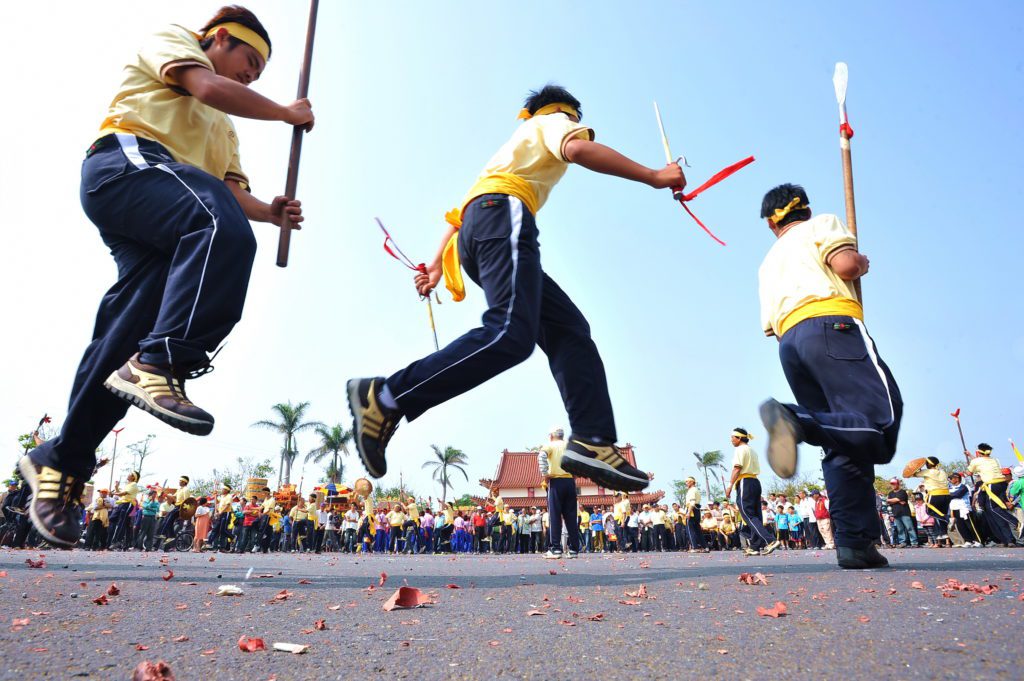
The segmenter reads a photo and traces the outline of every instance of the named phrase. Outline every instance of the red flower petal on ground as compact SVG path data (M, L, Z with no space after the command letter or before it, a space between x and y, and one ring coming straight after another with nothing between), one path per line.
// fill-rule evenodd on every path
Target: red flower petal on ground
M174 642L185 642L189 640L189 637L186 635L182 635L175 637L171 640Z
M172 579L174 577L174 573L173 570L168 569L162 576L163 581L168 581Z
M576 623L570 620L560 620L558 624L571 627L576 627Z
M108 604L108 599L105 593L100 595L100 596L92 600L92 602L98 605L104 605Z
M312 583L310 580L306 579L301 579L296 583L307 585Z
M534 609L526 612L527 617L528 616L544 616L547 614L546 613L540 610Z
M28 557L25 561L29 568L41 569L47 567L44 559L34 560Z
M923 589L925 588L923 584L919 581L913 581L910 586L915 589Z
M866 623L870 622L871 618L868 616L861 616L857 619L862 623Z
M387 580L388 576L386 572L380 572L379 586L383 586Z
M647 561L643 561L639 563L639 568L644 569L646 569L650 567L650 565Z
M120 595L120 590L115 583L111 583L107 590L107 595L112 597Z
M777 618L787 614L787 605L780 601L775 603L774 607L770 608L766 608L759 606L757 608L757 612L759 616L763 616Z
M281 601L287 600L290 596L294 595L289 591L285 589L277 593L270 602Z
M139 651L142 651L149 650L149 646L141 644L136 644L135 649Z
M604 621L605 617L605 613L594 613L596 614L589 615L586 619L590 621Z
M315 621L314 625L314 629L321 631L328 629L328 627L324 619L320 619Z
M19 619L15 618L17 619L12 619L11 626L27 626L30 622L30 618L23 618Z
M242 636L238 641L238 645L241 651L246 652L253 652L267 650L263 639L252 637Z
M495 647L500 646L500 641L494 640L488 641L488 645Z
M433 603L432 599L423 593L418 588L402 586L382 606L385 611L391 611L397 608L411 608Z
M335 611L339 610L343 606L339 605L332 605L327 607L328 610Z
M460 589L462 588L458 585L453 583L452 584L448 584L444 587L446 588L451 589Z
M133 672L132 681L175 681L175 676L168 665L161 660L156 662L148 661L140 662Z
M640 604L640 602L636 600L619 600L618 603L624 605L634 606Z
M647 588L644 584L640 584L638 589L635 591L626 591L624 595L634 598L648 598Z
M549 575L556 575L558 574L556 570L554 569L549 569Z

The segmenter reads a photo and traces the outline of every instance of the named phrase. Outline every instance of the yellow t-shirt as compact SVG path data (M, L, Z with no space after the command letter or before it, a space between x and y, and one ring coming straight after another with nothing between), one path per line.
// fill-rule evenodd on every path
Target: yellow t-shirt
M615 504L614 509L614 518L617 523L622 523L631 515L631 504L628 499L623 499Z
M220 496L217 500L217 509L218 513L222 513L230 511L232 500L232 494L228 493Z
M418 508L414 503L408 507L408 514L411 519L415 521L419 525L419 516L420 516Z
M561 463L567 444L564 440L556 440L543 444L539 449L546 455L547 461L547 476L551 478L572 478L573 476L562 468Z
M1005 481L1006 477L1002 473L1000 464L996 458L989 456L977 456L970 461L967 468L968 472L980 476L983 483L987 484Z
M748 444L742 444L734 448L734 452L733 467L739 467L741 475L759 475L760 471L758 458Z
M922 468L911 477L917 477L923 479L926 491L932 493L936 491L947 494L949 490L947 473L942 469L937 467L935 468Z
M97 497L92 506L91 511L92 519L100 521L105 526L109 526L109 511L106 505L106 499L101 497Z
M587 511L581 510L578 515L581 526L585 527L589 527L591 516Z
M175 79L173 69L185 65L197 66L214 71L213 65L200 46L198 36L182 26L172 25L150 38L140 50L134 61L125 66L122 82L100 127L103 134L124 132L157 142L166 147L176 161L197 167L220 179L234 179L247 184L247 179L240 166L238 141L234 126L226 114L201 102L188 94Z
M186 499L190 497L190 491L187 485L177 489L175 493L175 506L181 506Z
M505 510L505 505L503 500L501 496L497 495L494 499L495 510L500 513Z
M828 259L840 249L856 246L856 239L835 215L821 214L801 223L792 224L774 243L759 268L759 287L762 328L767 335L781 336L797 321L810 317L842 314L862 318L852 282L843 281L828 265ZM798 310L813 303L817 304L800 314ZM786 319L795 312L794 318Z
M717 520L713 517L706 517L701 521L700 525L703 530L714 531L718 530L718 524Z
M516 519L515 515L510 511L506 511L501 513L501 520L504 525L510 526L514 524Z
M507 193L519 197L534 215L545 203L551 190L566 172L569 161L564 158L563 149L566 142L577 137L584 137L589 140L594 140L594 131L588 127L573 121L565 113L558 112L533 117L521 123L512 136L492 157L486 164L474 185L463 200L463 207L476 197L488 193ZM512 175L525 182L526 195L521 195L517 188L520 184L509 185L501 179L503 175Z
M135 482L128 482L126 486L121 489L116 503L123 504L134 502L140 490L139 485Z
M685 502L688 508L691 509L700 504L702 499L700 491L695 484L694 486L687 489L685 497Z
M387 514L387 518L390 526L395 527L400 526L404 523L405 519L405 514L399 511L392 511Z
M305 507L301 507L297 505L292 507L289 512L289 516L295 524L297 522L307 513Z
M272 512L276 505L276 501L272 495L265 499L261 505L261 512L264 514L268 514Z

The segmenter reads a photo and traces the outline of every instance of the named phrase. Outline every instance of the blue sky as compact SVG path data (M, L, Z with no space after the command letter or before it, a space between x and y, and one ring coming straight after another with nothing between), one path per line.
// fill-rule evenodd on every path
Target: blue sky
M762 435L755 408L767 395L790 399L772 341L759 331L756 269L773 238L757 215L763 191L785 180L804 184L816 212L844 213L832 69L839 59L850 65L849 107L862 249L873 264L863 286L868 327L901 386L906 405L898 455L884 475L916 456L959 457L960 444L949 412L960 406L968 442L989 441L1005 464L1012 460L1006 438L1024 439L1020 392L1024 371L1024 340L1020 284L1022 145L1017 129L1024 110L1024 8L1018 3L854 3L558 3L529 1L517 3L322 3L311 90L318 127L306 140L298 192L307 209L307 228L293 237L290 268L274 268L275 229L256 224L260 246L245 313L211 375L191 385L190 395L218 417L210 438L185 437L137 411L129 414L121 443L157 434L151 476L200 475L238 455L275 458L280 446L271 434L248 427L278 401L310 400L314 419L349 424L342 388L348 377L390 373L433 348L425 313L406 272L384 254L373 218L382 217L403 249L418 261L431 258L443 230L443 212L458 201L488 157L512 133L523 94L551 80L572 89L599 140L650 166L664 164L651 102L659 101L674 152L688 155L691 188L727 164L753 153L758 161L698 199L691 206L729 246L710 241L664 192L572 167L539 215L544 266L586 313L607 368L621 441L635 443L641 466L655 472L655 488L693 471L690 452L727 448L730 429L741 424ZM207 2L143 3L112 26L104 4L87 2L64 5L64 21L48 27L48 42L76 50L41 50L31 30L9 35L11 53L30 55L30 67L8 74L21 105L2 111L6 161L0 168L9 259L0 273L5 354L0 433L10 443L45 411L61 419L75 366L88 339L97 302L114 277L113 264L77 202L79 164L119 80L119 70L146 35L169 21L199 28L217 6ZM400 470L419 493L439 492L419 469L433 444L458 446L470 456L470 482L456 491L479 491L474 482L493 473L500 451L539 443L550 426L567 422L542 352L528 362L401 428L390 447L391 484ZM270 31L276 53L256 89L283 102L293 97L306 20L302 3L250 2ZM290 132L282 123L238 121L243 163L259 196L267 197L283 188ZM442 343L478 323L484 296L471 285L467 301L434 306ZM17 4L0 9L4 25L33 26L31 10ZM816 450L804 449L801 472L818 475ZM354 455L348 479L363 473Z

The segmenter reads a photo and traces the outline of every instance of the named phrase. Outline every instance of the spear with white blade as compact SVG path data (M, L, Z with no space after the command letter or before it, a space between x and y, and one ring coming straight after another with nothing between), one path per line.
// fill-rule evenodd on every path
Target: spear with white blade
M837 62L834 70L833 81L836 96L839 108L839 120L840 144L842 160L847 225L853 236L857 238L857 229L850 139L855 135L848 121L846 106L846 98L848 83L848 68L845 62ZM858 301L863 302L860 279L854 280L854 286Z

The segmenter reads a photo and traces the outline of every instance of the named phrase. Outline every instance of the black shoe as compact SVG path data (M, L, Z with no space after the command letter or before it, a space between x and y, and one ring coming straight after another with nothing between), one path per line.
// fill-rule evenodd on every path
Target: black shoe
M59 547L74 547L78 544L82 534L81 518L83 509L81 501L85 482L52 468L36 464L26 455L19 460L19 470L32 491L32 497L29 507L29 514L34 527L45 540Z
M184 376L174 372L169 368L140 363L138 353L104 381L105 387L119 397L139 408L150 413L160 420L175 428L194 435L208 435L214 427L214 417L190 401L184 391ZM196 371L192 376L201 375L202 371Z
M386 409L379 403L378 394L384 383L383 376L369 379L352 379L347 382L347 392L350 411L354 419L353 438L356 442L357 450L368 473L375 478L382 478L387 472L385 452L388 443L398 426L401 416L399 412Z
M838 564L841 568L848 569L866 569L887 567L889 564L887 559L879 553L874 546L870 546L864 549L857 549L846 547L837 547Z
M569 443L563 455L562 468L568 472L578 476L587 478L608 489L620 491L634 492L643 490L648 486L650 479L648 475L631 464L622 456L618 447L609 442L593 442L588 439L570 436Z
M798 459L798 445L803 439L803 430L795 414L774 399L769 399L760 405L760 416L769 436L767 455L769 465L778 476L785 479L791 478L796 474Z

